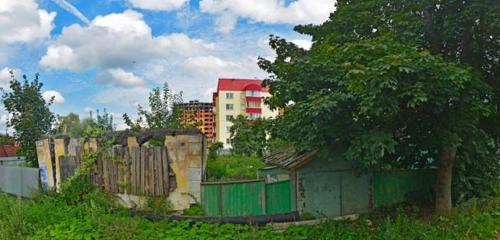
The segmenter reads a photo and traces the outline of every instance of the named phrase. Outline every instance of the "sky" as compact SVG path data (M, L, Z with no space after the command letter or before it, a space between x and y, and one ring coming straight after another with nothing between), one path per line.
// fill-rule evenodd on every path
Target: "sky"
M268 75L257 67L258 56L271 59L276 55L268 45L269 34L280 36L306 49L311 45L310 37L293 32L293 26L300 24L319 24L325 21L335 9L335 0L0 0L0 87L7 89L11 70L19 79L24 73L31 80L37 72L44 85L42 91L45 98L55 97L51 110L58 115L66 115L72 111L86 118L92 110L105 108L113 115L117 129L126 128L121 117L124 112L135 117L137 104L147 106L148 93L153 88L162 86L165 82L176 92L182 92L184 101L195 100L210 101L219 77L231 78L264 79ZM0 132L5 132L8 115L2 107L0 111Z

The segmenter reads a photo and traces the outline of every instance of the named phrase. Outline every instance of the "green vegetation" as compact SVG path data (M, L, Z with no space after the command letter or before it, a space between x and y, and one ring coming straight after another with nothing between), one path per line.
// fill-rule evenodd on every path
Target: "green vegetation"
M68 137L76 138L101 135L106 132L114 130L113 120L113 116L106 111L104 107L102 116L98 109L96 112L96 118L93 117L93 113L91 110L89 118L85 118L81 120L78 114L72 113L65 116L57 116L57 120L53 132L55 134L64 134L70 136Z
M386 239L491 239L500 232L500 199L493 199L486 201L471 201L467 204L455 210L448 216L420 216L417 208L405 208L398 211L391 217L380 213L363 216L358 221L330 221L313 226L291 226L283 232L273 232L270 227L256 227L244 225L215 224L197 223L186 221L176 222L163 220L155 222L139 217L131 217L126 210L114 207L110 202L111 197L95 190L81 196L78 204L73 204L61 199L61 194L39 195L33 200L22 200L8 195L0 195L0 239L36 239L40 240L51 239L204 239L263 239L268 240L279 239L375 239L379 240Z
M222 155L221 155L214 159L208 160L207 165L207 173L209 181L236 180L257 179L257 170L260 168L265 167L265 164L259 157L253 156Z
M150 107L145 108L139 104L137 111L138 118L134 120L127 114L123 114L123 119L131 130L138 131L144 128L155 129L168 128L179 129L199 126L201 123L195 120L194 116L195 112L192 112L191 116L184 116L188 119L183 118L181 110L179 106L177 106L183 102L182 96L182 92L178 93L174 93L169 87L166 82L161 90L159 87L153 89L149 94L148 102Z
M30 82L24 74L22 81L18 81L15 77L11 70L11 78L8 91L2 89L2 101L6 110L11 115L6 126L12 127L15 131L13 136L20 147L17 154L26 157L27 163L34 167L38 166L36 151L36 141L49 132L55 119L54 114L50 111L49 106L53 103L54 97L46 102L41 93L41 89L43 85L39 80L39 76L37 73L34 79Z
M15 139L11 136L8 134L0 134L0 145L15 145Z
M498 154L500 139L499 123L500 87L498 75L500 52L500 25L494 23L500 19L500 3L490 0L452 1L388 1L379 0L361 1L337 0L336 10L325 23L318 26L299 26L294 29L301 33L310 35L314 43L310 50L305 50L281 38L272 36L269 43L278 56L271 61L260 58L259 65L271 75L266 81L270 88L271 97L266 101L274 108L285 108L284 114L279 121L282 136L299 148L318 150L324 155L332 154L333 145L345 145L347 150L345 154L346 158L360 161L367 166L403 168L417 168L432 165L437 167L436 198L436 211L444 213L452 208L452 178L460 192L454 195L459 199L492 194L499 181L500 164Z
M261 157L281 148L287 144L275 133L277 131L275 122L271 119L258 118L250 121L243 115L239 115L231 120L233 124L230 129L231 134L230 139L231 137L232 153L238 155L251 156L256 155Z

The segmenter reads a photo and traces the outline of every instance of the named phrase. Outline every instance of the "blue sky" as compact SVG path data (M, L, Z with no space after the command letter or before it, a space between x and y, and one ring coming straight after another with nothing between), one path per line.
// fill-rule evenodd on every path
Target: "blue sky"
M0 87L6 87L9 79L8 71L12 69L17 74L25 74L30 78L36 73L40 73L45 97L56 96L56 103L51 107L55 113L63 115L73 112L87 117L89 109L106 108L115 115L116 124L119 129L124 127L120 117L124 113L135 114L137 104L145 105L149 90L167 82L174 91L182 91L185 101L196 99L210 102L218 77L251 78L265 78L266 74L256 66L257 57L273 58L274 54L266 42L270 34L281 36L306 49L310 44L309 37L293 32L293 25L324 22L334 9L334 0L117 0L0 0L0 27L3 33L0 37ZM5 121L9 116L2 110L0 114L0 131L5 131Z

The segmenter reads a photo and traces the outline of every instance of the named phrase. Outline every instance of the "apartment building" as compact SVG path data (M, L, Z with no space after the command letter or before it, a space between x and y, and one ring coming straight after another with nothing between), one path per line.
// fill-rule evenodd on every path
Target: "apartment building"
M205 136L206 136L207 142L211 143L213 141L214 133L214 124L213 105L212 103L200 102L197 100L192 100L187 103L183 103L178 105L181 111L183 121L194 121L202 123L198 127Z
M278 111L271 111L269 107L264 104L264 98L270 96L268 89L262 87L262 80L250 79L228 79L222 78L218 80L217 90L213 95L215 122L215 140L223 143L225 149L231 149L230 128L232 126L231 119L241 115L246 116L250 121L261 117L264 118L271 118L278 115Z

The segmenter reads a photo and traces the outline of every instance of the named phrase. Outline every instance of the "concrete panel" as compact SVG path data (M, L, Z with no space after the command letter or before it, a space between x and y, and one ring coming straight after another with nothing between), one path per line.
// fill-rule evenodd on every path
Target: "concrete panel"
M36 142L38 160L40 171L41 181L43 190L44 189L53 189L55 186L55 182L53 170L53 166L51 157L49 139L44 139Z

